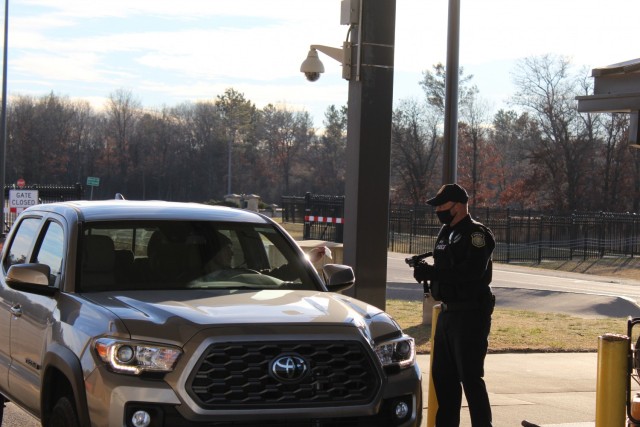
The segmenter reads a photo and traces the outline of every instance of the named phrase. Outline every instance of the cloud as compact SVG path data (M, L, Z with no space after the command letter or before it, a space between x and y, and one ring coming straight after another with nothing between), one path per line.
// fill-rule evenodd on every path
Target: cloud
M198 20L210 17L256 17L264 19L287 21L305 21L312 19L321 22L333 22L339 25L340 2L336 1L319 2L310 0L236 0L232 1L210 0L182 0L178 3L174 0L57 0L53 2L49 0L17 0L21 5L40 8L49 15L80 19L109 17L128 18L143 16L162 17L177 21Z
M216 96L231 86L244 92L248 98L260 105L270 102L283 102L296 108L307 106L318 122L328 104L345 104L348 84L340 78L340 64L321 54L327 72L318 83L308 84L298 71L311 43L340 47L349 27L340 25L340 0L171 0L12 0L10 8L9 91L30 92L29 81L44 92L99 98L119 88L131 88L144 102L159 105ZM504 81L516 59L547 53L569 55L576 65L600 66L635 58L636 54L628 41L635 38L635 21L640 14L640 0L608 0L606 7L594 0L484 0L461 2L460 63L468 72L477 72L477 84L496 93L480 93L484 96L503 96L510 83ZM396 0L395 95L397 99L421 93L418 83L422 72L438 62L446 63L448 12L447 1Z
M68 57L58 55L46 54L27 54L14 61L12 64L13 70L26 70L31 75L38 77L45 78L49 81L62 80L87 81L103 81L107 80L101 72L97 70L94 66L97 61L95 55L89 54L75 55Z
M159 1L74 1L68 0L52 2L36 0L28 0L28 4L38 4L54 10L52 20L57 24L31 27L35 22L44 22L43 16L22 20L14 31L16 42L11 46L18 49L16 57L23 73L29 64L35 66L34 73L39 73L37 63L20 57L27 51L56 52L59 64L68 63L70 68L77 68L78 62L105 69L121 65L110 61L110 56L132 61L131 66L136 64L195 77L213 79L226 76L242 79L270 80L294 75L305 56L309 45L313 43L326 43L326 28L315 24L329 8L318 7L319 16L312 14L311 6L315 2L263 1L206 2L189 0L180 2L179 14L175 2ZM247 15L262 18L261 22L249 27L234 27L234 21L217 21L214 25L207 22L206 16L241 16L246 19ZM177 16L175 23L160 19L152 30L147 26L141 30L135 17L150 14L157 16ZM106 21L113 16L126 17L128 21L118 23L118 30L110 33L104 29L109 27ZM88 17L99 19L103 28L93 33L82 25ZM345 33L347 28L334 25L335 29L328 34ZM87 72L87 76L104 76L103 71ZM336 46L340 46L343 35L333 38ZM62 25L68 28L62 33L56 32ZM78 32L68 31L74 25L79 28ZM339 20L339 12L335 11L335 21ZM85 60L90 55L94 55L90 63ZM192 18L187 24L183 21L188 17ZM64 73L55 76L63 79ZM79 33L83 27L86 33Z
M632 32L636 25L637 17L640 13L640 2L633 0L609 0L604 7L601 2L590 0L540 0L534 1L486 0L481 2L468 2L463 7L461 50L461 60L471 63L478 63L553 53L571 57L576 65L598 64L602 61L615 61L634 58L635 54L629 49L629 45L618 40L633 37Z

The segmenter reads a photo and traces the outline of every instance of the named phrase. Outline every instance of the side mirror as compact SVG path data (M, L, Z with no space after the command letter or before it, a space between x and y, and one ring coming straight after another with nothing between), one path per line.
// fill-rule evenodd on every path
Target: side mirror
M355 281L355 276L352 268L349 266L338 264L328 264L323 267L323 274L326 286L330 292L339 292L347 289L354 285Z
M7 285L13 289L21 291L45 295L52 295L57 292L57 288L49 286L50 268L48 265L35 263L29 263L25 264L20 264L12 265L7 272L6 281Z

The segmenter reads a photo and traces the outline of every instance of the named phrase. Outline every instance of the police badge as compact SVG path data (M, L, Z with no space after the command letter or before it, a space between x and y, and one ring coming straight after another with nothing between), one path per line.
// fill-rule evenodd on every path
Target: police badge
M480 248L484 247L486 243L485 242L485 238L484 233L478 232L476 232L471 235L471 242L473 246Z

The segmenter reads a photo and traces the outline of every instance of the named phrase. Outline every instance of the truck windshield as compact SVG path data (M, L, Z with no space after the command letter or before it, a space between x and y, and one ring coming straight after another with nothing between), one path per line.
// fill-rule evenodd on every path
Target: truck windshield
M312 265L273 227L265 224L208 222L204 221L118 221L114 222L99 222L86 224L82 233L79 252L81 270L79 292L126 290L139 290L224 288L243 289L297 289L310 290L319 289Z

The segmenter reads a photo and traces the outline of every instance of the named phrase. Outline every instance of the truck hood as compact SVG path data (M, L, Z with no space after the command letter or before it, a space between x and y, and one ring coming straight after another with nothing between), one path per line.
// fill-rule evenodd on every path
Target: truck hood
M176 291L139 291L85 294L85 297L109 310L123 322L132 338L169 341L179 344L185 343L196 333L207 327L258 324L276 325L280 324L295 325L348 325L359 328L373 342L378 337L397 334L400 328L394 320L380 309L344 295L329 292L277 290L245 291L180 290Z

